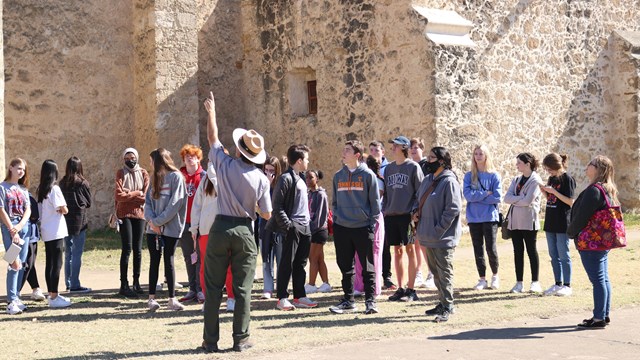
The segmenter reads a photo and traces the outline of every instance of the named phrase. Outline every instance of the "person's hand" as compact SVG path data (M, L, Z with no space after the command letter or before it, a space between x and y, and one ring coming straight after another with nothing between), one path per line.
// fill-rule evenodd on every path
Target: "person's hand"
M487 196L489 196L493 194L493 192L489 190L489 191L486 192Z
M13 270L18 271L21 269L21 263L18 258L15 261L10 264L10 266Z
M21 230L17 228L17 224L16 226L11 227L10 231L10 235L13 237Z
M215 112L215 101L214 97L213 92L210 92L210 97L205 100L204 105L208 113L212 113Z
M544 186L540 188L542 189L541 190L547 193L554 194L552 195L557 195L558 193L558 191L554 188L551 186Z
M12 242L16 244L20 244L21 239L19 235L18 234L18 233L12 235Z
M161 234L161 230L160 227L155 225L151 222L149 222L149 225L152 231L157 234Z
M192 238L194 242L194 249L195 247L197 238L197 234L195 233L190 234L192 235Z

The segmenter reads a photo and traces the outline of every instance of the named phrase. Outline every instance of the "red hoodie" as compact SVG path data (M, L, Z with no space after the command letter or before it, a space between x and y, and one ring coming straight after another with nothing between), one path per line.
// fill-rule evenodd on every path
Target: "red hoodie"
M191 175L189 175L185 167L181 167L180 170L185 178L187 196L188 196L186 223L190 224L191 209L194 197L201 180L206 176L206 172L202 168L200 164L198 164L198 169Z

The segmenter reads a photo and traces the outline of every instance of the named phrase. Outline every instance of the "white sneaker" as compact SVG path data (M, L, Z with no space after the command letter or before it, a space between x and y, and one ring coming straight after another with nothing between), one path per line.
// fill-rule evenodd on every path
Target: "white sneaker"
M414 288L417 288L423 286L424 282L424 280L421 271L417 271L414 284Z
M164 290L163 289L163 284L161 283L159 284L157 284L156 287L156 292Z
M319 288L318 286L318 292L323 293L327 293L332 291L332 289L331 285L327 283L323 283Z
M263 292L262 297L261 295L261 299L271 299L272 295L272 293L270 292Z
M15 302L16 301L13 301L8 304L6 309L6 313L10 315L14 315L22 313L22 311Z
M227 308L226 309L227 312L233 312L235 308L236 299L227 299L226 304Z
M309 284L305 284L304 287L306 294L312 294L318 292L318 288L314 285Z
M513 293L522 293L524 289L523 286L523 282L517 282L511 290L510 292Z
M426 280L424 282L424 287L428 290L434 290L438 288L435 285L434 277L432 273L429 273Z
M48 304L50 308L63 308L71 306L71 301L63 296L58 294L58 296L54 299L49 298L48 300Z
M183 305L179 302L177 298L173 297L174 298L169 298L168 305L167 303L167 308L168 310L177 311L181 311L185 309L184 305Z
M557 296L568 296L572 295L572 288L568 286L562 286L562 288L558 290L555 294Z
M150 312L154 312L160 308L160 306L155 299L149 299L148 302L148 309Z
M295 306L289 302L289 300L285 298L281 298L277 303L277 309L283 310L286 311L294 310L295 308Z
M42 301L46 299L46 298L40 288L33 289L31 297L34 301Z
M546 290L545 290L543 294L546 296L555 295L562 287L555 284Z
M538 281L534 281L533 283L532 281L530 288L530 292L535 293L542 293L542 288L539 282Z
M307 297L303 297L298 299L294 299L293 303L295 307L302 308L313 308L318 306L318 304Z
M182 289L183 287L183 285L182 285L176 281L174 287L174 289Z
M359 290L354 290L354 297L361 297L365 295L364 292L358 291Z
M479 279L478 283L474 286L474 289L477 290L483 290L487 288L488 286L488 284L486 280L484 279Z
M493 275L491 281L491 288L495 290L496 290L500 288L500 280L498 275Z
M20 310L23 311L27 310L27 306L26 305L22 303L22 302L19 298L15 300L14 301Z

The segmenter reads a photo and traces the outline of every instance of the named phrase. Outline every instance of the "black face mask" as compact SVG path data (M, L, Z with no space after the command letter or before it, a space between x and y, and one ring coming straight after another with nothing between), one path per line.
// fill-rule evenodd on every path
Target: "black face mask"
M439 169L441 165L439 161L435 161L433 162L427 162L425 165L425 170L430 174L434 173Z
M135 160L127 160L126 162L125 160L125 165L131 169L132 169L137 165L137 161Z

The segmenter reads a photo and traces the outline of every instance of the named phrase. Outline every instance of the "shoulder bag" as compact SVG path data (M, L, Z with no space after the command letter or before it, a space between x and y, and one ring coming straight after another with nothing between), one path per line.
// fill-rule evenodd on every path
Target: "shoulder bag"
M581 231L575 240L576 248L582 251L601 251L624 247L627 245L626 232L620 207L611 205L604 189L601 185L596 183L594 186L599 189L606 201L606 207L594 213L587 224Z

